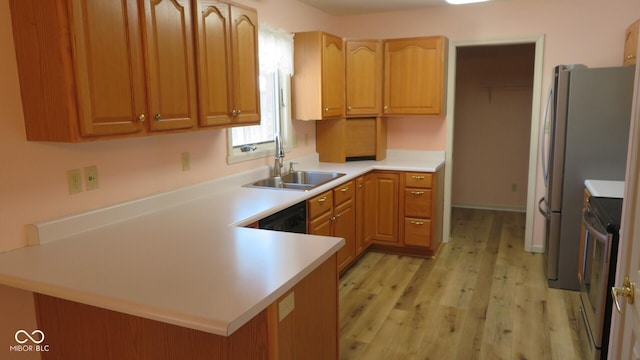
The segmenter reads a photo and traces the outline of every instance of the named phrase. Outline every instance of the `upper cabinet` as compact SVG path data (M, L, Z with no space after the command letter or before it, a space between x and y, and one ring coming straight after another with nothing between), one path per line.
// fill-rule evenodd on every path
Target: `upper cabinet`
M254 10L238 6L230 5L213 0L200 0L197 4L196 32L197 42L200 126L221 126L255 124L259 123L260 117L258 77L257 36L257 14Z
M640 20L638 20L633 23L626 29L625 36L624 54L623 61L623 65L635 65L637 60L637 55L638 37L640 24Z
M445 94L445 78L447 43L446 37L440 36L426 37L384 40L384 72L383 115L443 115L445 108L444 102Z
M305 32L294 34L294 75L293 79L294 105L294 117L299 120L319 120L328 118L343 117L345 106L345 74L344 43L341 38L322 32Z
M350 40L345 42L346 52L345 51L346 63L346 116L374 116L380 114L382 74L382 46L380 41L376 40Z
M10 4L27 140L80 142L87 137L136 133L141 131L146 115L145 85L140 12L137 1L133 0L119 2L89 1L49 1L37 2L12 0Z
M150 115L149 124L151 131L191 128L195 126L197 115L195 68L194 64L193 35L191 16L192 12L190 0L144 0L144 14L146 38L145 51L148 69L147 78L148 109ZM109 4L113 1L100 1Z
M99 1L66 0L34 2L19 0L10 0L10 5L27 139L39 141L77 142L145 135L198 129L198 104L205 99L219 99L213 85L207 95L198 92L196 73L196 59L210 54L195 51L193 5L200 9L207 6L191 0L145 0ZM233 87L239 93L230 101L248 117L239 116L239 121L258 122L256 13L240 7L237 12L232 8L225 13L232 16L222 37L232 34L224 43L226 53L230 47L235 51L221 56L221 71L227 73L233 68ZM217 79L210 73L200 73L200 79ZM221 7L230 7L219 2L214 3ZM222 67L233 63L230 68Z

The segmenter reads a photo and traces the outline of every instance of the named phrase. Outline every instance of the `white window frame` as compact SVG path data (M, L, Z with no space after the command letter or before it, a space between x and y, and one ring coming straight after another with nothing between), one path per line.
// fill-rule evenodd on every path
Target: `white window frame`
M275 105L278 114L275 125L275 133L279 133L282 140L285 152L289 152L294 148L292 138L291 109L291 80L292 64L286 64L282 67L281 64L273 65L273 59L265 60L268 56L262 56L260 63L260 76L264 76L269 74L276 75L275 87L271 90L279 92L279 96L275 96L276 103ZM275 147L274 140L264 142L257 144L249 144L253 149L245 152L241 151L241 146L233 146L233 129L228 129L227 134L227 145L228 151L227 162L230 164L262 158L275 156ZM269 42L259 42L261 56L265 53L273 52L274 50L269 48ZM268 25L260 24L262 30L269 32L279 32L287 37L287 34L281 30L273 30ZM284 54L283 58L289 57L284 62L292 62L293 53L289 54ZM261 92L267 90L260 88ZM262 87L267 82L262 82ZM287 51L282 49L277 49L280 51ZM272 64L266 63L269 60Z

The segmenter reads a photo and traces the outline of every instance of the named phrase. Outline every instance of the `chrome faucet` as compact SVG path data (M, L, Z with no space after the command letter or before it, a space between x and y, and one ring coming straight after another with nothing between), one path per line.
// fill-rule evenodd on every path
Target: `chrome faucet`
M282 168L284 164L284 159L285 155L282 143L280 140L279 134L275 134L275 158L273 176L276 177L280 177L282 174Z

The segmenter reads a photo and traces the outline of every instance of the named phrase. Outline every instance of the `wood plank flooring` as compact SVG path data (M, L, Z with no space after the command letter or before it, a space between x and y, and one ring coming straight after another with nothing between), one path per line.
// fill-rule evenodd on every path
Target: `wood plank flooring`
M340 280L340 359L351 359L583 359L576 329L579 314L577 309L578 293L548 288L544 277L542 255L525 252L523 248L525 221L525 214L521 213L454 208L452 216L452 238L448 244L444 244L437 259L432 260L370 252L361 258Z

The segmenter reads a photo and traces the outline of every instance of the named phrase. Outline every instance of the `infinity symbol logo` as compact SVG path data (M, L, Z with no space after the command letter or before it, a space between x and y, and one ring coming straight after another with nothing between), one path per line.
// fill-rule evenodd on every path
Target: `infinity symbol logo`
M30 334L24 330L18 330L15 334L15 339L19 344L23 344L30 340L35 344L39 344L43 342L45 337L43 331L36 329ZM19 334L23 334L29 339L26 339L20 340L18 336ZM35 334L39 334L40 336L40 340L36 340L30 335L34 335Z

